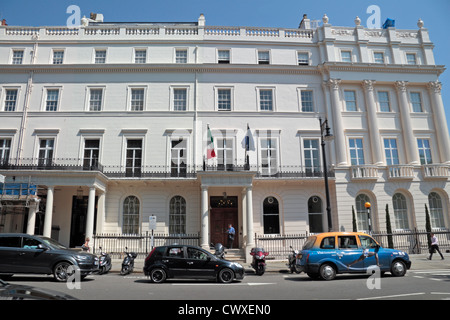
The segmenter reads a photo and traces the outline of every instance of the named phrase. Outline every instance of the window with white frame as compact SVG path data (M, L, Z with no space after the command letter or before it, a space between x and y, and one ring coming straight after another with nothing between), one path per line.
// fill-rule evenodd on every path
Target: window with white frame
M385 63L385 59L384 54L383 52L374 52L373 54L374 58L374 62L377 63L381 64Z
M297 52L297 61L298 65L309 65L309 53L307 52Z
M231 109L232 98L231 95L231 89L227 88L221 88L217 89L217 109L220 111L230 111Z
M312 174L320 172L321 168L320 158L319 143L319 139L303 139L303 148L304 160L305 172L308 174Z
M10 156L11 146L11 139L4 138L0 138L0 164L7 164L9 160Z
M55 64L63 64L64 56L64 51L62 50L53 50L53 58L52 63Z
M144 109L145 93L145 89L143 88L131 88L130 103L130 110L133 111L143 111Z
M21 64L23 63L24 51L25 50L13 50L12 63L13 64Z
M313 95L313 91L311 90L301 90L300 94L301 100L301 111L304 112L313 112L314 110Z
M353 165L364 165L365 163L364 158L363 139L361 138L350 138L349 141L349 147L351 163Z
M378 91L377 93L378 97L379 107L381 112L389 112L391 111L390 104L389 93L386 91Z
M175 56L175 62L178 63L187 63L187 49L176 49Z
M96 49L95 52L95 61L94 59L95 64L102 64L106 63L106 50L104 49Z
M91 88L89 92L89 110L92 111L101 111L102 107L103 91L103 89L99 88Z
M232 170L234 163L234 145L232 137L227 137L226 131L222 131L221 135L217 137L216 141L217 141L216 147L217 155L217 165L219 170Z
M268 196L263 202L263 226L264 234L280 234L279 204L277 199L272 196Z
M135 49L135 63L146 63L147 50L145 49Z
M84 147L83 162L83 168L88 170L91 168L97 168L98 166L99 159L100 143L100 139L85 139Z
M173 88L173 107L174 111L186 111L187 109L187 89L185 88Z
M41 138L39 139L38 160L38 164L41 165L49 165L52 163L54 152L54 141L56 141L52 138Z
M344 62L352 62L352 53L351 51L343 50L341 52L341 61Z
M171 177L185 177L187 172L187 137L179 137L177 138L173 138L170 140L171 146L171 153L170 157L171 165Z
M420 92L410 92L410 98L412 106L412 111L418 113L423 112L421 95Z
M417 64L417 60L416 55L415 53L406 53L406 58L407 64L411 65L415 65Z
M429 205L430 209L430 217L431 227L437 229L441 229L445 228L444 211L443 205L441 197L438 193L434 192L431 192L428 196Z
M352 90L345 90L344 92L344 96L346 108L346 111L357 111L356 94L356 92Z
M385 138L384 141L384 149L385 153L386 163L389 166L394 165L398 165L399 163L399 157L397 144L397 140L394 138Z
M406 197L402 194L401 193L397 193L392 197L394 212L394 224L396 229L401 230L405 230L409 229L408 213Z
M263 88L259 89L259 110L262 111L272 111L274 110L273 105L273 89L261 89Z
M430 144L430 140L428 139L419 138L417 139L419 155L421 164L423 165L432 164L432 157Z
M142 139L127 139L126 144L126 159L125 168L127 177L140 177L142 168L142 158L143 152L142 148L143 146Z
M277 138L271 137L264 137L260 139L261 147L261 171L262 175L266 176L270 176L274 175L278 173L278 157L277 142Z
M122 234L139 234L140 218L140 203L139 199L135 196L129 196L124 200L123 204L122 227Z
M60 90L58 89L47 89L47 92L45 104L45 111L56 111L58 110L59 96Z
M178 195L173 197L170 201L169 208L169 235L186 234L186 200L181 196Z
M5 96L4 111L16 111L17 98L18 94L18 89L6 89L5 92Z
M266 50L262 51L258 51L258 64L270 64L270 52Z
M230 50L226 49L228 50L218 50L217 55L218 53L218 63L221 64L229 64L230 62Z
M360 194L356 197L355 201L356 207L356 212L357 230L360 231L369 231L369 220L367 208L365 207L365 203L367 202L371 202L369 197L365 194Z

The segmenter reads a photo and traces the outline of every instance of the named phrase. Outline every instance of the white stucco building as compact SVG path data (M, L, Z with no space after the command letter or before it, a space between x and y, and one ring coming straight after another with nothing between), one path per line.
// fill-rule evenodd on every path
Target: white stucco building
M449 228L449 181L450 147L439 78L445 67L436 64L428 31L419 20L417 30L369 29L362 27L358 18L351 27L334 27L325 15L320 26L313 26L305 16L299 28L288 29L276 28L207 26L203 15L194 23L108 23L94 15L78 28L0 26L0 173L5 177L0 218L0 232L25 232L52 235L65 245L75 246L94 233L139 233L148 231L149 216L157 216L157 232L169 234L200 233L202 246L221 240L229 222L238 230L235 245L241 248L251 248L255 234L287 234L333 230L352 230L352 206L355 210L358 229L367 230L370 226L364 203L371 202L371 228L385 231L385 208L388 204L394 229L425 229L425 203L430 210L433 228ZM327 217L319 118L327 121L334 139L326 144L331 211L331 222ZM207 160L210 129L216 157Z

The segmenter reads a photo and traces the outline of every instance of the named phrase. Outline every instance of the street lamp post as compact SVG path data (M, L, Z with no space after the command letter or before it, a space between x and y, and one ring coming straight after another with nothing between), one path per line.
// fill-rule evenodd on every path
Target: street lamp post
M331 211L328 179L327 164L325 148L325 141L330 141L333 139L333 135L330 133L330 129L326 118L322 123L322 118L319 118L320 125L321 131L321 141L322 153L324 177L325 184L326 198L326 207L328 223L328 231L332 231L332 222ZM325 131L325 136L324 134Z

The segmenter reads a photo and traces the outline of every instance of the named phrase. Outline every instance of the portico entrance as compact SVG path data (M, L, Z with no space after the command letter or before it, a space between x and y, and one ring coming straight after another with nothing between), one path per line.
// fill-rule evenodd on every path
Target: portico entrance
M232 247L236 249L239 245L239 237L238 214L238 207L237 203L238 199L237 197L229 197L225 198L221 197L216 197L212 196L210 199L210 213L211 217L210 220L210 224L211 242L215 244L218 243L222 243L226 248L227 244L227 236L226 231L228 228L229 223L234 227L235 231L235 236Z

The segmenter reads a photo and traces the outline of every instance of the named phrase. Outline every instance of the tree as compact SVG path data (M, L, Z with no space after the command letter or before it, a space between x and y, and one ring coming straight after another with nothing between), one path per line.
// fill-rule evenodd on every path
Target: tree
M387 203L386 206L385 210L386 214L386 228L388 236L388 247L393 249L394 247L393 240L391 223L390 219L389 208Z
M353 232L357 232L357 226L355 213L353 204L352 206L352 222Z

